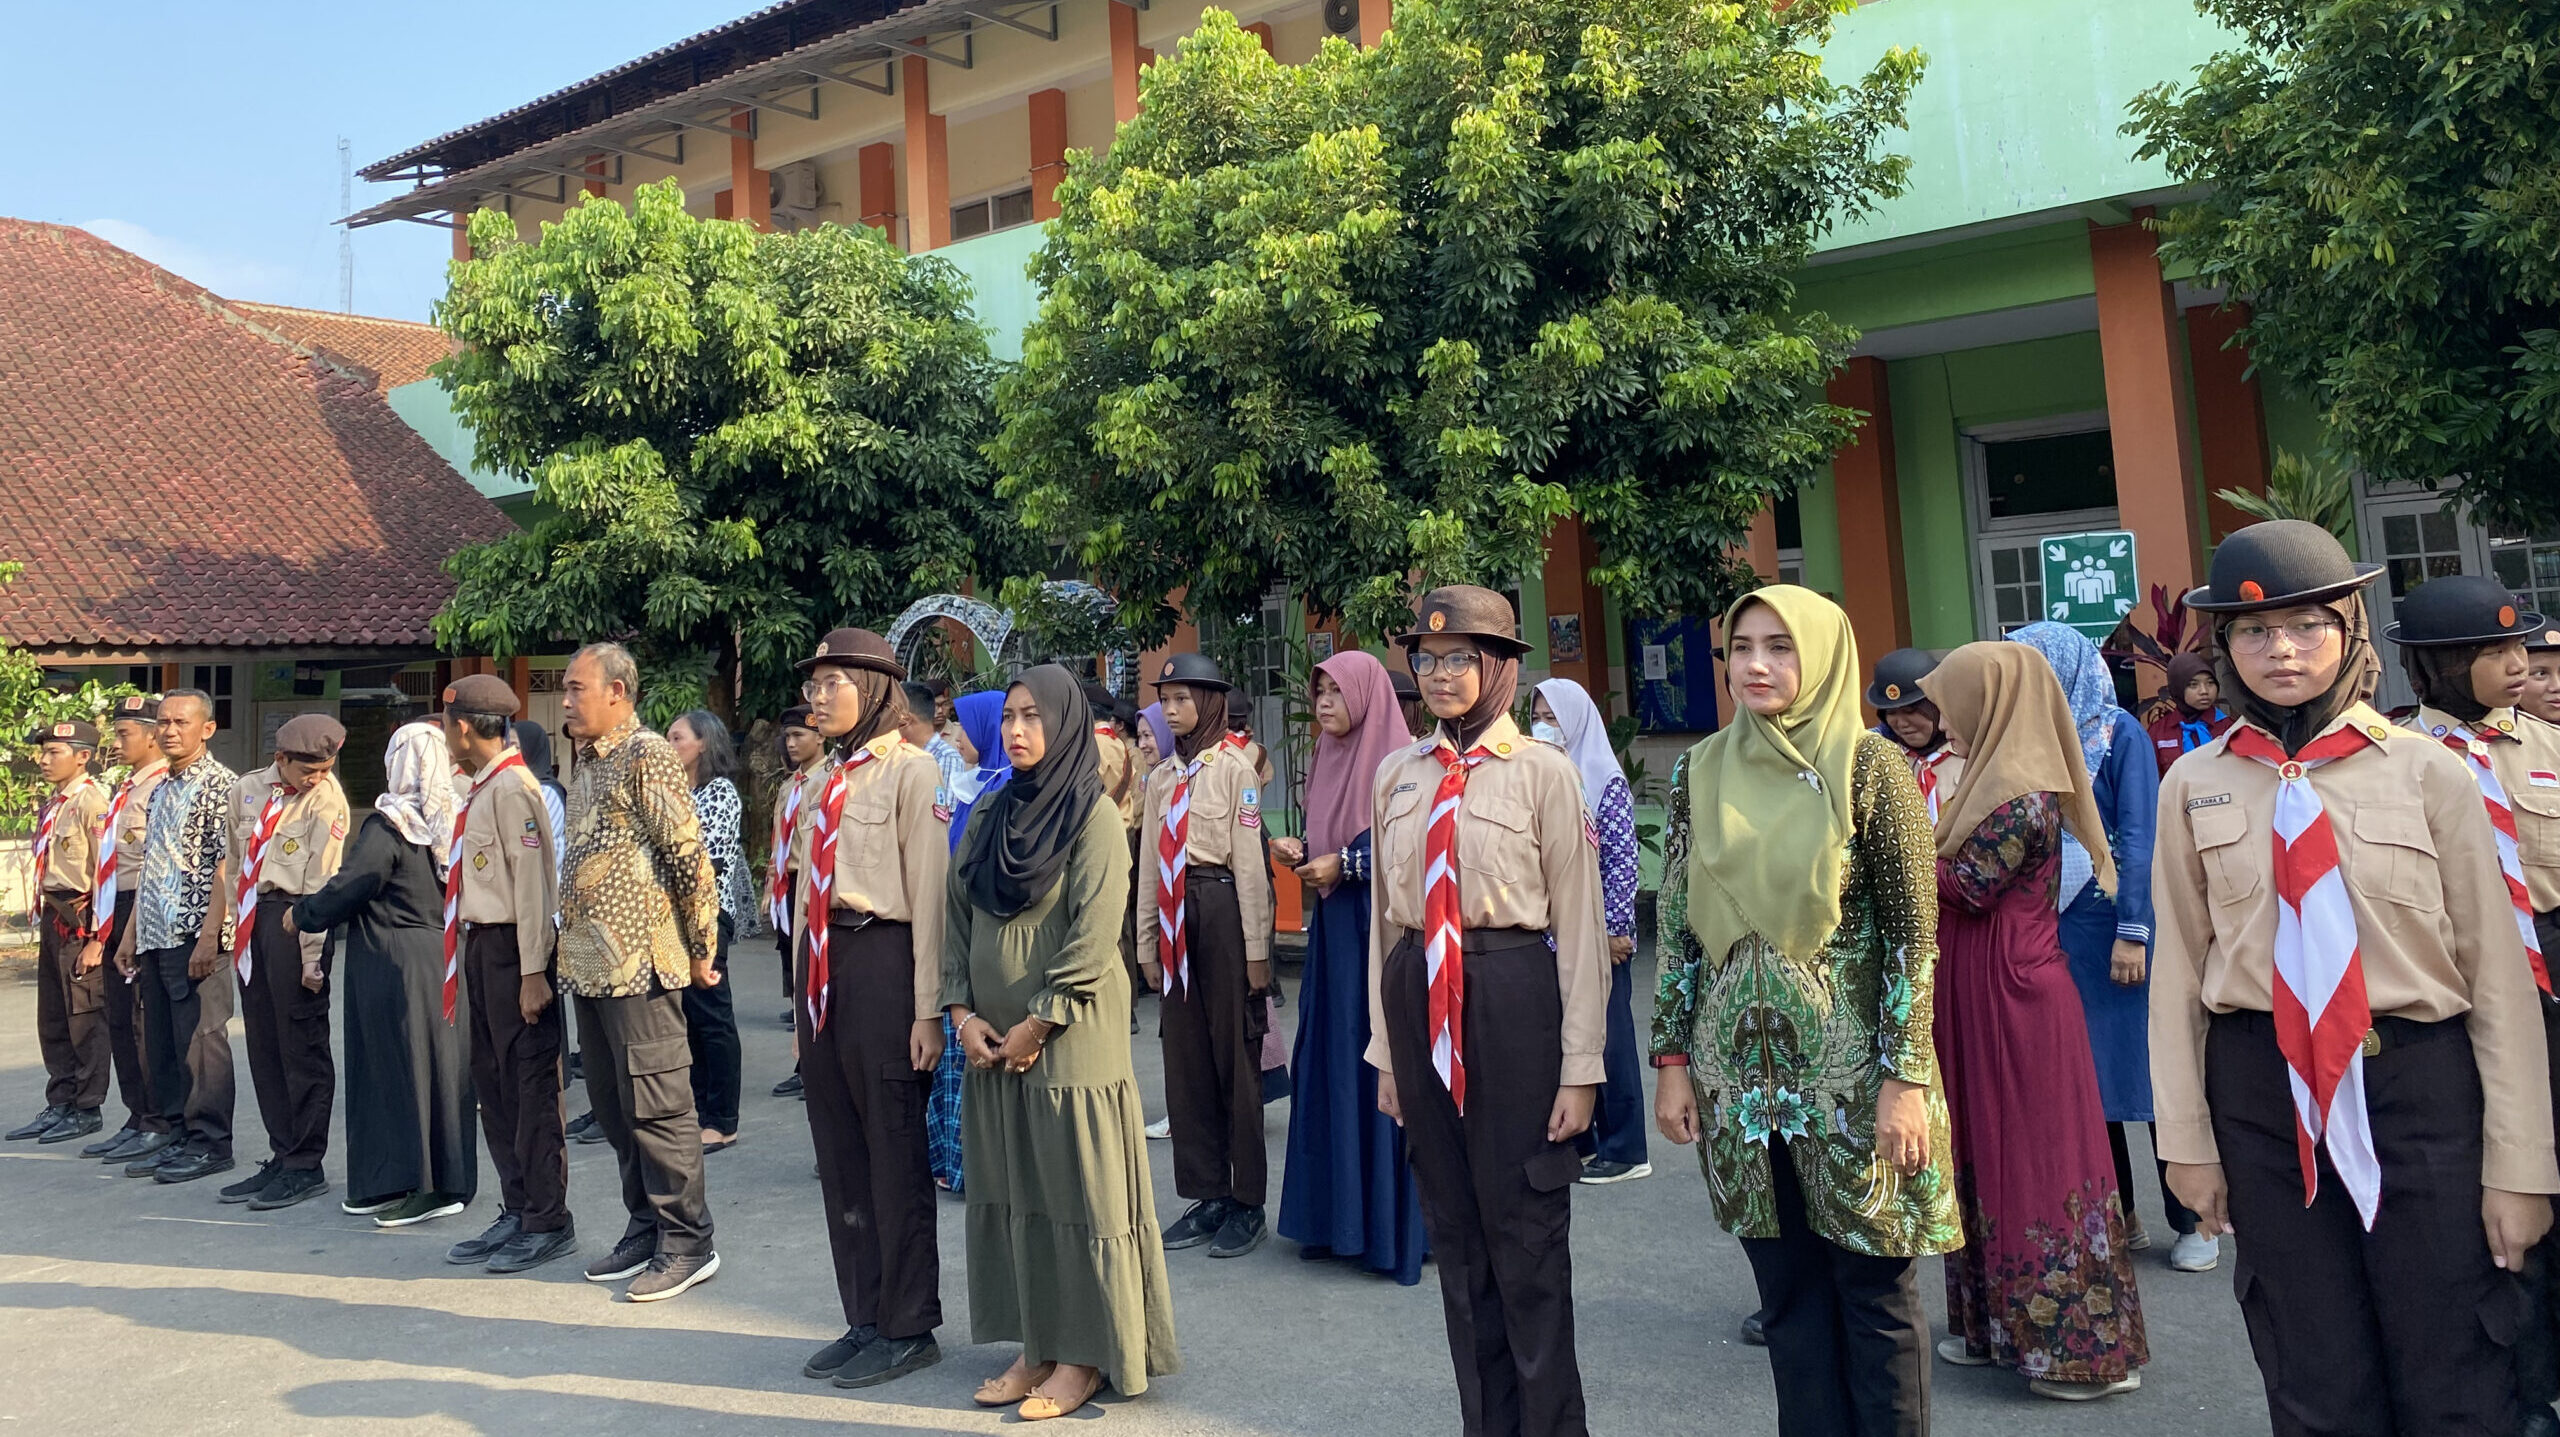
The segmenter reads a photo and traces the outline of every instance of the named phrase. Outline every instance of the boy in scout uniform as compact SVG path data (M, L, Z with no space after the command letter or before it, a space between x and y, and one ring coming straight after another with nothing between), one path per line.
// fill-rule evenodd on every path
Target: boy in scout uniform
M36 749L38 770L53 790L40 809L32 844L34 915L39 936L37 1030L47 1076L46 1105L31 1121L6 1133L6 1139L58 1143L98 1132L111 1059L103 1020L104 974L93 964L83 965L83 951L95 928L91 890L111 797L88 770L98 739L93 724L66 720L39 728L28 740Z
M349 824L349 804L333 770L346 732L334 717L303 713L278 729L273 763L238 778L230 800L224 861L212 896L215 920L230 911L238 927L234 962L252 1082L272 1153L252 1174L221 1189L219 1199L265 1211L298 1203L329 1188L321 1170L337 1085L331 1045L328 967L333 947L325 934L296 934L285 925L294 900L319 890L338 869Z
M2495 577L2468 575L2429 580L2397 602L2398 621L2384 635L2400 645L2403 664L2420 704L2410 726L2461 756L2482 793L2483 808L2499 838L2498 853L2516 922L2538 987L2547 1054L2560 1079L2560 1001L2555 1001L2550 967L2560 961L2560 729L2519 710L2531 679L2527 644L2547 631L2545 615L2518 611L2513 595ZM2560 1396L2560 1292L2560 1241L2546 1235L2526 1269L2535 1312L2514 1345L2530 1434L2560 1432L2550 1404Z
M806 833L798 819L825 755L824 741L813 726L809 705L799 704L787 708L780 721L780 744L786 767L773 798L775 832L768 867L768 908L782 962L786 998L796 998L795 943L796 916L806 867ZM794 1032L794 1067L792 1073L771 1091L775 1097L798 1097L805 1091L797 1060L797 1025L794 1008L786 1008L783 1019Z
M1162 759L1149 781L1140 840L1136 950L1147 984L1159 991L1165 1091L1174 1149L1176 1192L1194 1204L1162 1234L1168 1251L1209 1243L1211 1257L1240 1257L1265 1241L1267 1172L1258 1046L1248 1027L1247 1003L1272 985L1273 888L1263 848L1257 774L1228 722L1231 687L1207 655L1171 655L1155 684L1176 752Z
M939 997L950 816L939 804L941 766L901 736L905 671L884 639L868 630L839 627L799 666L810 675L803 688L815 725L835 751L805 789L798 826L806 832L807 878L799 910L798 1045L838 1291L849 1331L806 1361L803 1374L853 1389L885 1383L940 1361L935 1331L941 1323L937 1218L926 1131L927 1079L946 1048Z
M2528 638L2525 645L2528 668L2526 689L2518 704L2520 710L2547 723L2560 725L2560 620L2546 615L2546 628Z
M93 932L81 955L82 969L102 971L103 1011L119 1097L128 1114L121 1130L83 1148L82 1155L121 1165L157 1152L172 1140L171 1125L153 1102L151 1075L143 1059L142 1000L132 923L142 865L152 792L168 774L168 764L157 743L158 698L137 693L120 699L112 712L111 729L117 760L128 772L112 793L108 815L111 841L101 842L93 888Z
M2215 623L2220 685L2239 722L2174 765L2163 781L2153 876L2158 928L2150 1004L2158 1144L2172 1191L2198 1214L2203 1235L2236 1234L2236 1285L2278 1433L2510 1433L2518 1422L2512 1340L2524 1306L2514 1276L2550 1225L2560 1171L2554 1160L2549 1067L2531 971L2481 793L2467 761L2436 738L2389 726L2359 697L2374 673L2362 592L2380 566L2355 564L2321 527L2273 520L2235 532L2214 554L2210 583L2185 600Z

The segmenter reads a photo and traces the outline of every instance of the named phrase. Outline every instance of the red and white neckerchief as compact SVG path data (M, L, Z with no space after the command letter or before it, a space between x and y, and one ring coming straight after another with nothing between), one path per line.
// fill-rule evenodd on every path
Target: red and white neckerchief
M297 792L278 775L255 826L236 882L234 898L234 921L243 930L234 944L235 966L240 983L250 982L253 969L254 906L256 889L267 853L286 804Z
M1433 1065L1462 1115L1467 1096L1463 1032L1464 975L1463 954L1464 926L1460 903L1460 877L1456 839L1458 814L1469 771L1492 756L1482 743L1462 756L1445 742L1431 749L1431 756L1445 768L1428 816L1425 838L1424 932L1428 999L1427 1020Z
M1188 989L1185 909L1191 779L1219 748L1242 750L1245 740L1232 731L1178 771L1158 837L1159 876L1158 921L1165 997Z
M448 855L444 907L442 998L443 1016L448 1025L455 1023L458 1003L459 969L460 900L463 883L463 837L472 804L488 783L510 768L526 768L521 750L511 749L472 785L458 808Z
M95 781L84 773L45 804L39 819L38 829L32 844L32 855L34 876L31 887L30 923L41 919L45 877L49 871L49 851L59 817L71 806L71 800Z
M1934 828L1939 819L1941 798L1939 768L1943 763L1954 756L1952 749L1943 745L1926 754L1911 755L1910 760L1916 783L1923 798L1930 824Z
M2489 756L2491 742L2512 736L2459 723L2449 730L2440 724L2430 730L2448 747L2465 758L2473 772L2495 834L2500 866L2517 918L2531 970L2539 988L2547 995L2554 992L2536 931L2531 897L2523 876L2516 819L2506 791Z
M119 891L118 822L139 780L165 767L156 762L129 774L116 788L109 809L94 882L93 919L95 926L102 932L113 916Z
M830 977L828 949L832 891L835 879L839 830L850 774L877 756L875 749L866 746L834 765L813 814L813 837L801 915L808 932L808 967L801 991L810 1015L813 1033L823 1031L827 1018Z
M791 837L802 802L806 775L794 774L783 795L776 817L769 866L768 899L769 917L776 929L787 934L790 925L788 860Z
M2373 1026L2359 950L2357 925L2340 866L2336 834L2308 772L2370 746L2371 740L2353 724L2334 730L2290 757L2264 731L2245 725L2230 730L2229 752L2272 766L2280 778L2274 806L2273 843L2278 919L2274 951L2273 1015L2278 1045L2290 1070L2306 1208L2317 1196L2316 1145L2323 1144L2369 1232L2379 1206L2379 1168L2363 1084L2363 1041Z

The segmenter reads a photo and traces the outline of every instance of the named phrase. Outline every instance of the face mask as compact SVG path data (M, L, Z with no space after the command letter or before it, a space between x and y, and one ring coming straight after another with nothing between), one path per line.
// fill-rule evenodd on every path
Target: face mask
M952 801L959 804L974 803L983 788L983 781L976 771L956 776L949 784Z
M1532 738L1560 748L1567 747L1567 738L1557 725L1544 722L1532 722Z

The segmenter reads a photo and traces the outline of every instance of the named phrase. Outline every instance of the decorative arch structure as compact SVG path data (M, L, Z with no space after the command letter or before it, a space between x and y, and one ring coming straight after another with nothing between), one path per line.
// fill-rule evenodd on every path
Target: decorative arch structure
M1023 649L1024 636L1013 612L966 595L940 594L919 599L902 613L884 636L902 664L913 667L927 623L946 618L962 625L1010 677L1036 660ZM1049 600L1083 609L1099 628L1117 615L1118 603L1111 595L1082 580L1055 580L1043 584L1043 593ZM1122 644L1106 652L1106 684L1116 694L1129 694L1133 689L1136 653Z

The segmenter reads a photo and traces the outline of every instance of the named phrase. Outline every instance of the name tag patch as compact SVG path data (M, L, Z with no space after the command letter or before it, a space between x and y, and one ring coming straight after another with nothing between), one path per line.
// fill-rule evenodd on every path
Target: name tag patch
M2185 805L2185 811L2192 812L2201 809L2227 805L2233 801L2233 795L2226 793L2189 799Z
M1406 782L1397 786L1392 790L1392 794L1400 794L1417 790L1419 786L1417 782Z

